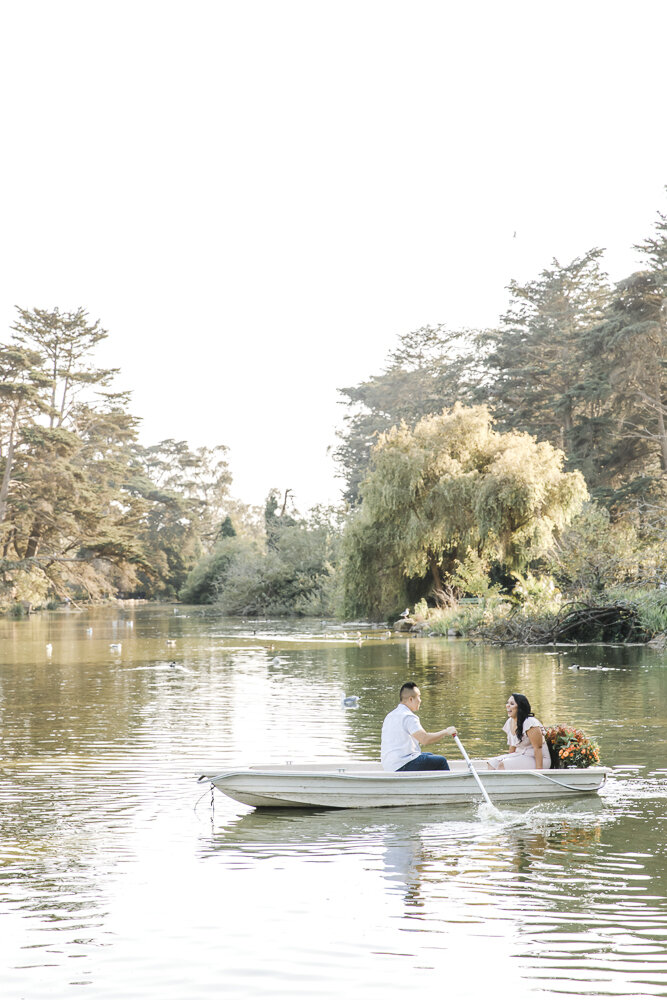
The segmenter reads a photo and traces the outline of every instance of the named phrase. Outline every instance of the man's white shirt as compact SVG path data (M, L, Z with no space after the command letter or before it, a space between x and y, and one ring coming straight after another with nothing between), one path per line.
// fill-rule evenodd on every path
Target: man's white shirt
M422 750L418 742L412 734L421 729L419 717L409 709L406 704L400 703L395 709L386 716L382 726L381 745L381 760L384 770L395 771L421 754Z

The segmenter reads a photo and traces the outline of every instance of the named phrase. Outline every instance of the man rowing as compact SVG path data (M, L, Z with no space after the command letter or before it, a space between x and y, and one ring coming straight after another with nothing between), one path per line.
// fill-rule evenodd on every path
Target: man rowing
M385 717L382 728L381 747L381 762L385 771L416 771L449 770L449 764L444 756L421 751L421 747L435 743L447 736L454 737L457 733L456 727L451 726L437 732L426 732L422 727L417 713L421 703L421 693L416 683L410 681L403 684L400 690L398 706Z

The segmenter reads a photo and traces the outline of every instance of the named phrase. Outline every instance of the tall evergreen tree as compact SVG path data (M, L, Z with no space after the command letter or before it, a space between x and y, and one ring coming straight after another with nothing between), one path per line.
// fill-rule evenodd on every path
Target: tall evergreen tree
M548 441L565 452L574 467L590 466L597 444L596 359L587 352L583 336L590 326L601 319L610 297L610 285L600 266L601 249L593 249L565 266L556 261L535 280L522 285L515 281L510 284L511 304L498 329L488 335L490 384L489 401L500 427L525 431Z
M2 479L0 485L0 528L3 538L2 547L6 546L9 534L4 528L7 503L14 466L16 448L23 427L37 415L49 409L45 397L45 391L49 385L49 379L41 371L41 356L36 352L20 346L11 344L6 346L0 346L0 459L2 463Z
M14 341L24 347L38 351L43 358L44 372L51 381L49 427L61 427L66 423L77 400L85 389L97 385L108 386L118 373L118 369L95 368L91 363L91 355L97 344L108 336L108 332L101 328L99 320L91 323L85 310L80 308L74 312L61 312L57 307L50 311L39 309L27 310L17 307L19 318L12 326Z
M241 510L229 498L230 479L225 447L192 449L184 442L165 441L146 449L137 444L138 421L129 411L129 395L110 388L118 369L97 367L93 351L107 335L98 322L91 323L83 309L70 312L19 309L11 343L0 347L0 577L3 600L44 599L50 592L63 596L69 586L94 597L119 591L174 597L196 559L215 544L225 515Z
M485 383L486 371L483 362L483 351L477 331L449 331L442 325L422 327L401 337L395 350L390 354L384 371L355 386L339 389L348 411L344 419L345 425L339 436L341 442L334 454L346 481L345 499L352 504L358 503L360 485L368 470L371 451L380 434L403 421L411 428L424 416L440 412L458 402L474 402Z
M659 213L654 235L636 247L649 266L619 282L601 320L591 326L585 337L587 353L599 379L594 393L601 401L607 432L599 447L600 465L604 472L597 495L610 503L624 507L631 498L647 497L657 492L667 495L667 216Z
M153 566L154 576L144 578L144 591L164 597L174 597L183 586L188 574L198 560L213 548L229 505L229 485L231 480L224 447L191 449L186 442L168 439L149 447L134 445L132 470L125 483L127 492L143 505L143 513L137 535Z

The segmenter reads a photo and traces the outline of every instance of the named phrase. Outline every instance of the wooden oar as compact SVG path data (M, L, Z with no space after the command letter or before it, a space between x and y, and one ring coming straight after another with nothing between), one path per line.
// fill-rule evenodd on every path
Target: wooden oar
M485 800L490 807L497 812L498 811L491 801L487 792L465 749L458 736L454 734L453 738L462 754L470 771L475 779Z

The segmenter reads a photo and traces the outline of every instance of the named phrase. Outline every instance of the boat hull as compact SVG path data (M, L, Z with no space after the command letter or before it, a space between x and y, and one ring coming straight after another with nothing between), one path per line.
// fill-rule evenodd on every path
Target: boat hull
M199 781L207 780L229 797L244 804L260 808L330 808L334 809L453 805L481 801L482 794L474 778L462 762L453 762L451 772L385 772L375 763L356 763L337 765L270 765L228 769L224 771L201 774ZM597 793L604 783L610 769L602 767L540 771L489 771L481 761L476 770L492 802L560 798Z

